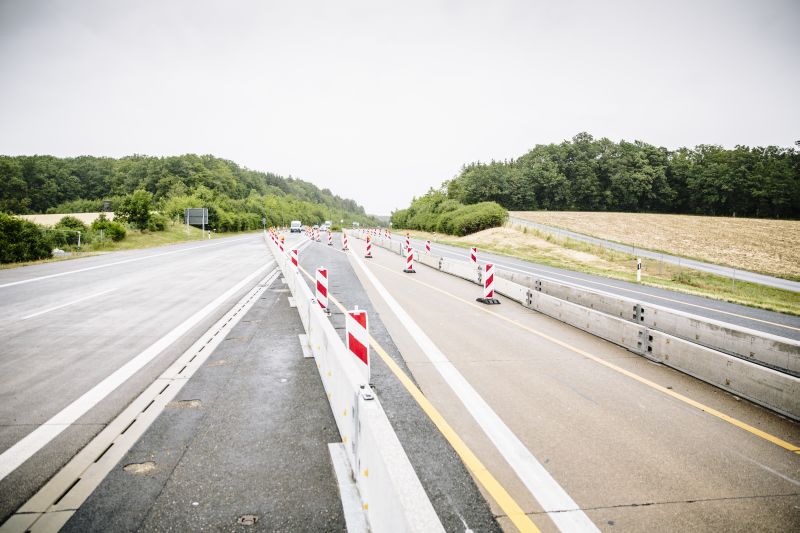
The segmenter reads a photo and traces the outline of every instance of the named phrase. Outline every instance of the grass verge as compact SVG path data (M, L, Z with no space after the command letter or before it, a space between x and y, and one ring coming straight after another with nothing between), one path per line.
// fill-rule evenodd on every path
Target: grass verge
M140 249L156 247L183 242L200 242L208 239L207 232L204 237L202 230L190 226L187 231L186 225L170 223L164 231L153 232L128 229L126 237L122 241L115 242L108 239L103 242L95 242L84 245L79 249L75 246L68 246L63 249L70 255L50 258L44 260L16 263L0 264L0 270L30 265L64 261L116 251ZM211 240L242 234L259 232L263 230L254 230L249 232L231 233L211 233Z
M433 242L466 248L477 246L482 250L517 258L549 266L631 282L635 283L636 256L583 242L542 233L532 228L507 227L495 228L463 237L455 237L418 231L408 232L418 239L429 239ZM748 282L734 281L729 278L685 268L668 263L645 259L643 263L642 284L783 313L800 316L800 293L765 286Z

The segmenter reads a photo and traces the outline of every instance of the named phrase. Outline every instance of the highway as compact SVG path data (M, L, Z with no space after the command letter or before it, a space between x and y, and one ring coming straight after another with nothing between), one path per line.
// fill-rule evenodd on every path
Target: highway
M800 341L800 317L758 309L722 301L619 280L552 267L503 255L489 253L478 248L479 262L493 262L500 269L543 276L598 291L606 292L705 317ZM470 253L468 249L447 245L431 243L432 254L466 261ZM411 238L412 247L417 250L425 250L425 241ZM397 242L405 242L405 236L393 233L392 239Z
M403 273L404 258L376 246L366 260L363 241L350 237L350 253L341 252L338 234L331 247L289 234L286 248L300 248L300 264L307 273L324 264L330 272L330 296L347 307L368 310L375 358L370 382L446 531L514 531L527 521L530 531L794 530L800 521L800 425L759 406L501 297L497 307L475 303L482 290L474 284L418 264L414 274ZM175 399L153 411L152 420L109 467L81 505L60 516L56 504L50 516L67 531L234 529L251 519L263 530L342 529L348 516L348 502L339 499L327 446L338 438L314 360L304 358L297 336L304 330L261 234L91 257L0 272L0 496L0 525L12 515L22 525L28 516L18 510L57 473L59 477L137 402L210 335L249 296L247 308L191 369ZM746 308L483 254L503 267L548 275L725 320L733 317L752 328L792 336L800 325L795 318ZM435 253L465 259L467 250L434 245ZM344 316L334 307L330 321L344 340ZM132 475L126 467L150 464L154 472ZM512 518L505 510L517 507L525 514ZM442 430L438 416L450 424L452 432ZM67 483L56 492L67 494L74 485Z
M177 356L265 275L271 257L266 254L260 235L250 235L111 254L0 271L0 431L0 524L159 375Z
M800 282L785 279L749 271L681 257L619 243L586 235L572 231L542 224L510 215L509 222L517 225L531 227L543 232L557 235L580 241L646 258L669 263L726 277L796 292L800 292Z
M364 241L354 240L351 262L414 376L429 400L439 409L543 531L582 531L599 530L628 531L685 530L732 531L788 531L800 525L800 456L740 427L743 422L794 444L800 442L799 425L674 370L664 367L501 297L501 305L486 307L474 301L482 292L474 284L418 264L414 275L403 273L404 258L375 246L372 259L364 259ZM730 419L720 419L697 407L697 403L724 412ZM493 508L503 528L513 529L493 501ZM688 403L663 392L674 391L696 403Z

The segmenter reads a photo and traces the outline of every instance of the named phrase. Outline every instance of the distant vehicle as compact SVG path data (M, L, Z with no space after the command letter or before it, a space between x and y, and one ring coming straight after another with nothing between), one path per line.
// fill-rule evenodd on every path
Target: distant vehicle
M302 225L301 221L297 220L293 221L291 221L290 230L291 233L301 233L302 229Z
M313 224L313 229L319 229L319 226L315 224L314 226Z

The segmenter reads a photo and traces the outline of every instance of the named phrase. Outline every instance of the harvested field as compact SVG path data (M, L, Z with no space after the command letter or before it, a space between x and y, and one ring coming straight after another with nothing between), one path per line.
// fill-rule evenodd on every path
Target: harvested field
M632 213L531 211L527 212L511 212L510 215L532 221L634 246L747 270L793 279L800 277L800 221Z
M21 218L44 226L51 227L58 223L64 216L71 216L76 218L89 225L98 218L101 213L97 212L92 213L75 213L51 214L18 215ZM114 212L107 212L105 214L108 220L114 220Z

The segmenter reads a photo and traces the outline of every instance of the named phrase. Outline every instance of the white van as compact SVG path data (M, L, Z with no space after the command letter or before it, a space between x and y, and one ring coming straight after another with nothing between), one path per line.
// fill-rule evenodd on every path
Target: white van
M295 221L291 221L290 230L291 233L301 233L302 229L302 225L301 221L297 220L293 220Z

